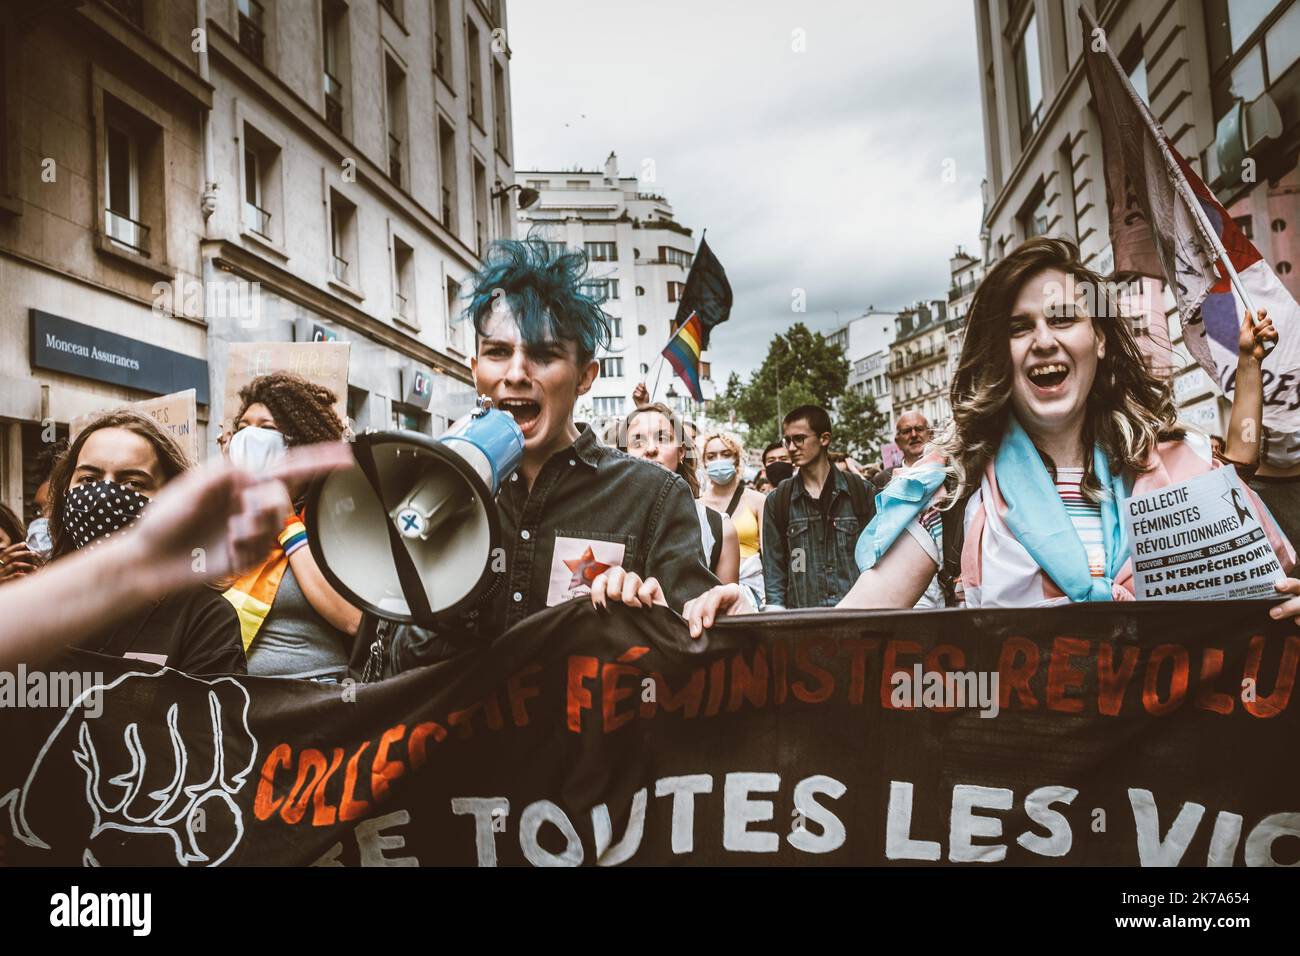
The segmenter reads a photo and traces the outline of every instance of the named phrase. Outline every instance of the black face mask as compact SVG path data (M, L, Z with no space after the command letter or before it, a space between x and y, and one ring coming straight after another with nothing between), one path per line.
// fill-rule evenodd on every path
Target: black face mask
M765 468L765 474L773 486L793 475L794 469L792 464L784 461L777 460L768 464Z
M64 528L75 550L93 546L130 526L138 517L148 499L145 495L110 480L76 485L68 491L65 499Z

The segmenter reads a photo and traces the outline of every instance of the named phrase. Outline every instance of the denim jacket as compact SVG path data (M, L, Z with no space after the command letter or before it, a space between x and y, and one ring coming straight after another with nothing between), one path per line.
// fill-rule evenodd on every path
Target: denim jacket
M764 511L763 546L762 555L767 607L792 609L836 606L860 576L854 555L856 542L863 526L855 514L845 475L833 466L821 493L832 495L827 513L808 493L798 473L789 479L793 484L787 528L777 528L776 499L780 488L770 494Z
M497 498L506 566L474 610L435 632L408 626L396 628L388 672L429 663L455 654L455 648L437 635L455 631L455 645L492 639L528 616L564 600L589 593L587 582L606 566L619 565L644 577L657 577L670 606L679 613L686 602L719 583L707 567L696 508L686 482L676 474L600 443L588 425L578 424L580 435L573 445L551 457L530 488L518 472L504 481Z

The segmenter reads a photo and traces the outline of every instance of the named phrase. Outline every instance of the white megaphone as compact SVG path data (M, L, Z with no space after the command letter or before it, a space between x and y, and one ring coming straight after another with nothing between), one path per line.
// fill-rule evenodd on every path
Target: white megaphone
M325 578L348 602L380 618L431 628L438 617L469 609L490 584L493 553L501 541L495 497L502 483L522 463L524 438L512 416L491 407L490 399L481 396L475 410L455 423L439 440L410 431L366 432L352 442L357 467L330 473L311 486L306 500L306 526L311 551Z

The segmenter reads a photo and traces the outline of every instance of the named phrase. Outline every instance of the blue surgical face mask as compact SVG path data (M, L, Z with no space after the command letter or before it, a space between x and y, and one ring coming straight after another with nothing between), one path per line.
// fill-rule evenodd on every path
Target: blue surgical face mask
M735 463L729 458L721 458L709 461L705 469L711 481L720 485L727 485L735 478L737 471Z

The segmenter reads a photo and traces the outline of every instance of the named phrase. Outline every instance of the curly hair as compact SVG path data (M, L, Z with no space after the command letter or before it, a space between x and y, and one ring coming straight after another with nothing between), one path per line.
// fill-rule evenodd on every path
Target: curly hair
M676 471L687 483L693 498L698 498L700 494L699 478L696 471L698 463L698 455L696 447L685 427L683 421L675 411L665 404L658 402L639 407L630 412L623 421L619 436L619 446L625 453L628 449L627 434L630 427L637 417L649 412L656 412L663 416L671 425L674 436L682 451Z
M1012 369L1010 346L1010 314L1023 284L1046 270L1058 270L1073 278L1076 287L1089 293L1090 319L1105 341L1105 356L1098 361L1096 377L1087 399L1083 438L1085 449L1099 444L1114 468L1144 473L1149 455L1160 441L1184 438L1169 383L1148 370L1127 321L1121 315L1114 295L1100 276L1083 266L1077 245L1067 240L1039 236L1020 245L992 268L976 290L969 312L964 342L951 388L952 421L938 449L947 456L957 486L944 508L972 493L988 463L995 456L1011 415ZM1100 502L1105 494L1094 472L1091 455L1086 455L1082 491L1089 500ZM1055 465L1045 458L1049 470Z
M91 421L71 442L66 452L56 462L50 477L50 501L49 528L52 544L52 557L58 558L74 549L65 527L66 497L84 445L95 432L109 428L125 429L143 438L151 444L157 456L165 484L192 467L193 463L179 443L149 416L130 409L107 411Z
M232 421L237 423L252 405L261 403L267 408L289 447L339 440L344 436L346 427L333 406L337 397L328 388L311 382L300 376L286 372L273 372L256 378L239 391L240 408Z
M523 240L498 240L493 242L482 269L471 278L474 284L467 309L478 335L483 336L487 322L502 300L509 305L524 341L532 347L548 340L572 341L576 343L580 366L589 363L599 349L609 347L612 341L610 318L596 299L581 289L588 267L587 256L581 251L555 252L545 240L531 236Z

